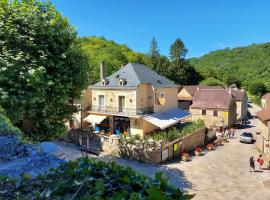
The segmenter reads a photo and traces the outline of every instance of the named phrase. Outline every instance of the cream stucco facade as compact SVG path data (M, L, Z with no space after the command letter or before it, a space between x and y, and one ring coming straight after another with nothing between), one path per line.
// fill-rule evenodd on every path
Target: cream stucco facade
M245 94L242 99L241 101L236 101L237 113L237 119L243 119L247 116L248 106L248 98L246 94Z
M268 158L269 160L270 158L270 151L269 147L270 143L270 121L268 121L264 122L259 119L258 120L257 126L256 143L257 147L260 152L266 154Z
M190 94L190 92L189 94L185 88L183 88L179 91L178 96L178 98L179 100L183 98L185 98L189 99L190 98L191 100L192 96Z
M206 127L209 128L213 126L222 127L230 127L234 125L236 121L236 111L235 104L232 103L229 110L217 110L207 109L195 108L191 108L190 111L192 115L192 121L194 121L200 119L204 120L205 124ZM203 110L205 110L205 114L204 115Z
M89 88L84 92L83 97L83 105L82 103L83 116L87 116L89 113L101 115L108 116L109 120L110 128L110 133L115 129L113 119L117 117L121 117L128 118L130 124L129 131L128 135L140 135L140 137L145 137L147 133L149 133L160 128L144 120L142 113L153 113L162 112L168 110L172 108L177 108L177 100L178 88L154 88L149 84L139 84L137 88L131 89L125 89L121 90L121 88L113 89L103 88ZM119 96L123 97L124 101L122 112L119 112ZM103 96L102 105L100 105L100 96ZM84 124L86 126L88 125Z
M261 107L264 108L269 108L270 106L270 95L269 97L265 99L261 99Z

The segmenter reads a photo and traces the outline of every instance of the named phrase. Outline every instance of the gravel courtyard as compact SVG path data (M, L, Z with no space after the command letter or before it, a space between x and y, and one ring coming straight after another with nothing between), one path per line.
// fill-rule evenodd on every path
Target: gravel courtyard
M109 155L95 156L90 156L101 160L110 161L115 161L120 164L130 166L142 173L149 176L153 176L155 172L161 170L170 178L170 182L176 186L196 194L194 199L203 200L215 199L238 200L242 199L249 200L266 200L270 199L270 171L266 169L261 171L253 172L249 172L249 157L253 155L257 159L258 153L256 148L256 144L241 144L238 140L240 134L245 131L255 133L256 119L252 119L251 124L237 132L234 139L230 139L229 142L222 146L211 152L207 152L204 156L198 157L193 157L191 162L176 162L165 165L151 165L115 157ZM76 150L70 145L66 145L59 143L70 160L76 159L76 158L81 156L80 151ZM253 114L260 108L254 107L249 108L251 113Z

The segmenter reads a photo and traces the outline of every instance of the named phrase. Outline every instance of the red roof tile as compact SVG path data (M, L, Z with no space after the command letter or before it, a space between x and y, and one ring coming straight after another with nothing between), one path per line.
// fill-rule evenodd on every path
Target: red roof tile
M183 88L192 96L194 96L196 92L198 87L201 89L223 89L223 87L221 86L210 86L194 85L184 85Z
M257 117L264 122L266 121L270 121L270 108L264 108L264 109L256 113Z

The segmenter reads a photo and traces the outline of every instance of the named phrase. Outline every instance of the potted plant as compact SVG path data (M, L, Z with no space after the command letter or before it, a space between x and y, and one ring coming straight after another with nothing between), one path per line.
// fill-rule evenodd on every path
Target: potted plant
M229 141L225 138L222 138L221 140L222 144L224 144L228 142Z
M183 161L187 162L187 160L188 162L190 158L188 153L184 152L185 153L182 153L181 157Z
M195 152L195 155L198 156L202 155L202 149L198 147L197 147L194 152Z
M207 144L207 148L210 152L211 151L214 149L214 145L210 143L211 144Z

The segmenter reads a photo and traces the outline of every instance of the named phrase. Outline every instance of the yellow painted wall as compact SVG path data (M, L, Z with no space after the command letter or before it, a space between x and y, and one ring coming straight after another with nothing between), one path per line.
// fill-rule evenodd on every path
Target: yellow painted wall
M181 97L184 98L192 98L192 96L187 92L185 88L182 88L178 94L178 99L181 99Z
M144 136L145 136L149 133L155 130L159 130L160 128L152 124L145 120L143 120L143 126Z
M118 99L119 96L125 96L125 108L136 109L136 90L117 90L101 89L103 90L97 89L92 89L92 106L99 106L99 95L104 95L105 101L105 106L110 107L118 107L119 104Z
M192 115L192 121L196 121L196 120L200 119L204 120L206 128L210 128L210 126L214 126L214 125L218 126L222 126L222 124L221 122L223 118L224 122L224 126L228 126L228 111L218 111L218 116L213 116L213 110L206 110L206 115L202 115L202 109L199 109L191 108L190 111Z
M89 88L85 90L82 95L82 117L84 118L88 115L87 111L89 110L89 106L91 105L92 99L92 93L91 88L90 90Z
M171 108L177 108L178 106L178 89L176 88L157 88L155 91L155 93L156 97L160 97L160 92L164 92L165 94L165 101L164 105L160 105L158 104L158 100L155 100L154 111L155 112L160 112L165 111Z
M151 84L140 84L137 88L137 109L153 107L154 105L154 92L152 87Z
M143 123L142 119L138 118L130 118L130 134L133 135L140 135L141 139L142 138L144 137L143 132Z
M149 133L155 130L159 129L160 128L146 121L141 118L130 118L130 131L131 135L140 135L141 138L143 138Z

